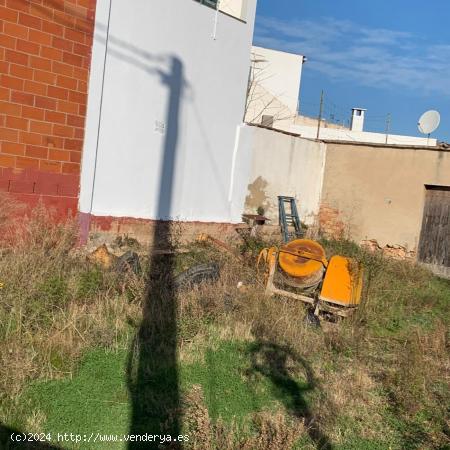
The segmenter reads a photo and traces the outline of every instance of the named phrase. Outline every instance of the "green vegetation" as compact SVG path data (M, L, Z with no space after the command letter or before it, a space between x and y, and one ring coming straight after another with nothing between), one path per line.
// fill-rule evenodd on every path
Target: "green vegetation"
M40 211L19 229L4 246L0 269L0 355L0 423L26 432L126 434L133 428L159 434L175 429L190 436L187 449L346 449L445 449L450 437L448 407L450 400L448 377L449 358L450 284L412 263L385 259L380 254L365 252L349 241L322 241L328 254L350 255L363 263L366 274L363 303L353 317L339 322L323 321L320 329L305 325L303 305L281 298L264 298L262 282L253 264L258 251L267 243L257 239L242 245L248 265L205 243L194 243L175 256L165 256L165 265L175 272L148 275L118 274L87 262L84 253L74 249L75 236L72 224L52 226ZM150 290L155 278L165 280L162 286L170 286L167 278L193 265L217 260L222 269L219 282L178 291ZM126 449L125 443L89 443L63 444L67 449ZM156 309L158 295L166 300L162 305L173 305L175 332L166 316L170 309ZM161 336L145 324L163 323ZM153 322L147 320L142 310L146 304ZM141 266L150 266L144 254Z

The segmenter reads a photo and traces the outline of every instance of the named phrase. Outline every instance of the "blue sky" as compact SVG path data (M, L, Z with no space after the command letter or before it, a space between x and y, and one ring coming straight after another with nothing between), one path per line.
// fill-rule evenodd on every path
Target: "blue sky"
M450 141L450 0L370 0L258 0L254 45L303 54L309 59L303 67L300 100L300 110L309 115L317 115L321 88L325 91L325 115L344 122L350 117L350 108L354 106L368 109L365 129L369 131L384 131L387 113L391 114L391 133L418 135L417 122L421 113L429 109L437 109L441 114L441 125L433 135L440 140Z

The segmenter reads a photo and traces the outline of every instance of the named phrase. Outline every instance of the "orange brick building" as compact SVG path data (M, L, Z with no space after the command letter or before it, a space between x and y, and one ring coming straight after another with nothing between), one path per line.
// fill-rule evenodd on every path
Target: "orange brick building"
M88 80L93 37L95 10L95 0L0 0L0 190L9 193L25 204L32 206L41 198L46 205L54 207L60 216L77 213L81 155L83 143L86 112Z

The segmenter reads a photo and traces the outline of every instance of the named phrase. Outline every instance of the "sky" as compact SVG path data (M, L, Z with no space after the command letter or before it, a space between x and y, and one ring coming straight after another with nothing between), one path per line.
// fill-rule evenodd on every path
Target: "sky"
M275 0L258 0L254 40L255 45L306 55L308 60L303 66L300 97L300 112L312 116L318 116L321 89L324 91L324 118L345 123L349 119L351 107L367 108L365 130L384 132L388 113L390 117L390 133L418 136L417 123L421 114L429 109L437 109L441 115L441 125L431 136L450 143L450 0L445 0Z

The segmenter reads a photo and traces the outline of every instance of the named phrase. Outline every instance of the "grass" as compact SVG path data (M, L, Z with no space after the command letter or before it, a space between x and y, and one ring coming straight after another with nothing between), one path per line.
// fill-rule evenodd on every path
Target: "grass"
M449 439L449 358L450 284L414 264L391 260L365 251L348 241L322 241L328 255L340 253L362 261L366 274L363 303L353 318L312 329L304 323L304 306L282 298L264 298L262 282L253 265L257 253L265 243L257 240L244 243L240 251L246 254L246 264L204 243L193 243L169 264L176 273L198 263L217 261L222 269L219 282L179 292L175 296L176 336L162 341L163 353L154 347L138 348L147 341L137 338L143 331L142 305L145 299L165 292L148 292L148 276L120 275L87 262L83 253L75 248L75 226L70 223L51 226L47 213L39 208L31 218L6 234L0 266L0 348L0 422L19 431L126 434L135 419L133 405L138 397L143 405L156 404L161 412L153 412L139 425L142 429L168 431L177 421L179 431L191 436L184 448L195 449L393 449L448 449ZM63 448L126 448L124 443L81 443ZM175 366L154 358L156 354L170 355L173 349L177 358ZM8 215L0 212L1 226L8 226ZM150 361L142 373L143 355ZM142 255L142 267L148 266L146 255ZM180 389L179 394L170 390L176 384ZM142 372L136 383L135 370Z

